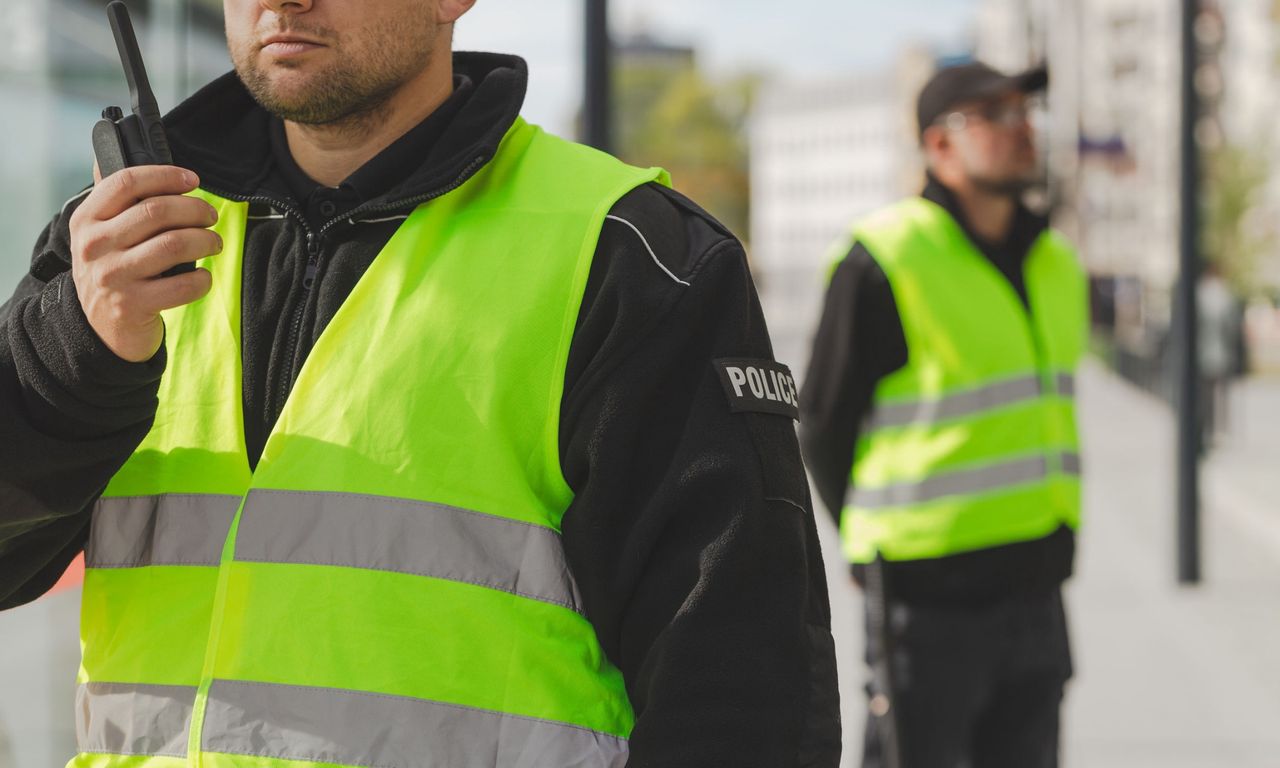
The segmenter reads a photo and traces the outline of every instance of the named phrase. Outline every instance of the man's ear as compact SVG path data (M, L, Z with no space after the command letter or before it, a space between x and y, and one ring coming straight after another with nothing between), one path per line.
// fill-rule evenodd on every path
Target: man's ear
M437 22L440 24L453 24L473 7L477 0L440 0L437 4Z
M931 167L940 159L950 153L951 147L951 134L943 125L931 125L925 129L921 137L921 148L928 163Z

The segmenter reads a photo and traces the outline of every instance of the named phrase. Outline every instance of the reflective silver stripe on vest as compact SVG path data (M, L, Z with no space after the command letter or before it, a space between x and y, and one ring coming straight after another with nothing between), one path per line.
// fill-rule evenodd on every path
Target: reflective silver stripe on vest
M240 497L209 495L161 495L152 497L102 498L94 507L90 537L86 549L86 565L93 568L122 568L161 565L219 565L222 549L240 502Z
M566 766L577 768L623 768L628 758L628 741L575 726L418 699L341 690L216 680L211 685L202 734L201 751L343 765L374 766L381 768L495 768L540 768Z
M1055 387L1057 394L1066 397L1074 397L1076 393L1075 376L1069 373L1058 373L1055 378Z
M1078 476L1082 475L1082 465L1080 455L1075 453L1064 453L1059 456L1059 465L1063 473L1069 475Z
M978 388L950 395L938 399L876 405L868 427L873 430L922 423L926 424L973 415L996 408L1035 400L1043 394L1040 377L1031 376L1002 381Z
M185 757L187 753L188 730L197 689L193 687L141 685L90 682L80 686L77 691L76 727L78 748L83 753Z
M1033 457L969 470L936 475L919 482L898 484L880 488L852 489L851 506L866 509L879 509L923 503L954 495L984 493L1042 480L1049 475L1048 460L1044 457Z
M325 565L398 572L468 583L559 605L580 612L581 601L577 587L569 572L558 533L548 528L444 505L351 494L253 490L247 498L238 531L235 558L241 561Z

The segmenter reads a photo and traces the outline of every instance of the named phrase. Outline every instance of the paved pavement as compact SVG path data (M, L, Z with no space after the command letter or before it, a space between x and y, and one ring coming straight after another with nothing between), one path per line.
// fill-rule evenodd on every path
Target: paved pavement
M79 660L77 624L79 602L77 590L60 594L16 610L0 613L0 768L52 768L63 765L74 753L74 683Z
M1268 447L1253 428L1227 439L1207 464L1204 475L1204 584L1194 589L1175 586L1173 477L1175 434L1170 409L1095 365L1085 369L1080 392L1086 468L1086 526L1081 542L1079 572L1068 592L1074 626L1078 674L1069 692L1065 729L1067 765L1091 768L1169 768L1272 767L1280 765L1280 557L1280 481L1259 471L1264 457L1253 453L1267 449L1271 466L1280 465L1280 442ZM1250 385L1250 409L1260 408L1270 388Z
M1214 444L1206 462L1206 482L1210 496L1226 504L1229 512L1233 512L1258 533L1270 537L1280 547L1276 526L1269 524L1272 518L1280 517L1280 441L1280 374L1269 377L1255 377L1233 385L1229 397L1227 427Z

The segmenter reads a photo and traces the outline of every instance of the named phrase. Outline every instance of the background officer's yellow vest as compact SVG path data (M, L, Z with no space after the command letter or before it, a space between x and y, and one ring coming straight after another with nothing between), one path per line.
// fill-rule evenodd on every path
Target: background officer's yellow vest
M1074 372L1087 344L1087 283L1071 248L1056 232L1046 231L1029 250L1024 267L1030 313L1008 281L972 244L959 225L941 206L915 197L881 211L855 227L852 238L863 243L887 275L901 318L908 351L907 365L879 382L868 422L862 425L841 525L844 550L851 563L869 563L879 555L889 561L932 558L1044 537L1064 524L1077 528L1080 516L1080 465L1074 406Z
M559 465L559 409L568 350L602 222L613 204L632 188L663 176L549 136L520 121L509 131L494 160L458 189L418 207L390 240L315 344L252 473L243 439L240 294L246 205L198 192L218 208L226 252L202 263L215 275L211 296L165 315L169 361L153 431L112 482L94 512L83 601L77 766L222 767L623 766L634 716L619 672L604 656L566 564L559 537L561 517L573 498Z

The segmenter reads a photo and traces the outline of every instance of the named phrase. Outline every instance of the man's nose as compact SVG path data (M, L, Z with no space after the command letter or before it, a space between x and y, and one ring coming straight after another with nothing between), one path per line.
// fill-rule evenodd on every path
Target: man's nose
M313 0L259 0L263 8L279 14L298 13L303 13L309 11L313 4Z

